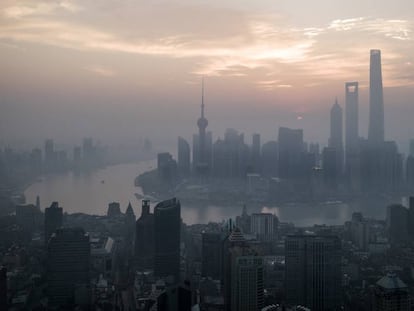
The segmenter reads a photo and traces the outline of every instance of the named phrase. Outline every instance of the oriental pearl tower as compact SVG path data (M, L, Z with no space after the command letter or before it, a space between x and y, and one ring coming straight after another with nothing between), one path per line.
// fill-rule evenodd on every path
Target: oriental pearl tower
M204 113L204 78L202 81L202 90L201 111L201 115L197 122L197 125L199 129L199 151L198 149L199 156L199 160L197 164L197 170L200 175L204 175L207 173L208 169L208 163L206 157L206 129L208 125L208 120L205 118Z

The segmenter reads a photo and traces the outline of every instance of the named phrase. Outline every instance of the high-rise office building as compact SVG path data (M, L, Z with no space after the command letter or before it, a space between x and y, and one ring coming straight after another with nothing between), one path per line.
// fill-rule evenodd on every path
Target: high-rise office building
M142 207L141 216L137 219L136 224L135 247L135 254L137 266L140 269L152 269L154 265L154 215L150 211L150 204L149 200L142 200Z
M7 269L4 267L0 267L0 311L7 311L8 309L8 301L7 296L8 292L7 277Z
M359 142L359 128L358 124L359 120L358 114L359 116L359 95L358 82L347 82L345 85L345 99L346 97L345 112L346 117L345 120L345 142L346 154L354 153L357 150Z
M113 202L108 204L107 216L111 218L115 217L119 217L121 214L120 205L121 204L117 202Z
M278 224L279 222L277 216L270 213L253 213L251 216L251 233L256 235L257 239L262 242L271 242L276 240L277 236Z
M360 173L359 141L359 124L358 126L359 119L358 114L359 116L359 95L358 82L347 82L345 85L345 97L346 101L345 106L345 171L349 188L352 192L356 192L360 191L361 184L360 181L361 178Z
M414 157L414 139L411 139L409 145L409 155Z
M338 179L340 172L338 168L338 164L337 149L335 148L329 147L325 147L322 153L323 175L325 187L329 188L330 189L336 189L337 185Z
M56 307L66 305L74 299L75 293L79 288L88 288L90 282L89 278L90 260L90 248L89 237L82 228L58 228L48 242L47 282L48 286L47 291L49 299L49 306Z
M226 311L235 310L260 310L264 305L263 278L263 257L255 256L255 252L250 247L239 228L234 227L223 244L223 276L224 302Z
M344 157L343 159L343 149L343 116L342 109L337 100L336 100L334 105L332 107L330 113L330 130L329 147L335 149L336 153L336 162L337 174L340 175L342 174Z
M163 183L170 184L175 182L177 178L177 163L173 158L171 154L167 152L162 152L164 153L158 153L157 158L157 166L158 176L159 178Z
M302 173L301 169L302 165L302 156L304 151L303 134L303 129L293 129L282 127L280 126L278 136L278 170L280 178L296 178L301 177Z
M405 168L406 176L406 181L409 186L414 186L414 156L411 155L407 157L406 162L406 170Z
M235 262L232 268L232 283L231 290L232 288L231 303L231 310L247 311L254 310L260 310L264 305L264 280L263 276L264 272L264 264L263 257L257 256L240 256L235 258Z
M402 205L398 204L394 204L387 207L387 211L386 224L389 239L392 244L397 244L406 242L408 240L409 210Z
M47 245L47 243L50 238L55 231L62 226L63 209L59 206L58 202L53 202L49 208L45 208L45 230L44 228L45 234L45 245Z
M373 144L378 144L384 142L384 113L383 90L382 80L381 59L381 50L370 50L370 95L369 118L368 141Z
M129 201L125 214L125 232L126 242L131 246L129 249L130 252L133 253L133 243L136 231L135 225L136 219L131 203Z
M278 175L278 143L275 141L269 141L262 145L261 151L262 153L261 160L262 158L262 166L261 164L262 171L262 175L268 177L277 177Z
M341 305L341 268L341 242L339 238L335 236L321 235L290 235L285 239L286 285L287 302L292 305L301 305L314 310L338 310Z
M251 157L251 163L252 169L251 171L255 173L260 173L261 171L261 149L260 134L255 133L257 134L253 134L252 140Z
M202 232L202 277L211 277L212 279L219 280L221 279L222 267L222 248L223 238L222 233L218 232Z
M190 167L191 163L190 158L190 147L188 143L184 138L180 137L178 139L178 172L181 178L182 177L188 177L190 173Z
M406 311L411 310L410 305L410 298L408 286L393 272L389 272L387 275L382 278L376 283L374 291L374 301L373 310L384 311L395 311L393 310Z
M175 198L158 203L154 209L154 233L155 247L154 270L155 277L168 277L172 275L174 284L180 281L180 239L181 217L181 208L179 200Z

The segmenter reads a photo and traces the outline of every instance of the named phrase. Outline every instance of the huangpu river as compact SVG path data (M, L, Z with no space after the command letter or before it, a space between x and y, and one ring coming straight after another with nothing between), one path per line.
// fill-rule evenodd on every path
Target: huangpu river
M156 167L155 160L135 163L121 164L111 166L88 173L79 173L69 172L62 174L44 176L28 187L24 193L27 203L35 203L36 198L39 194L42 209L49 206L54 201L58 201L66 213L82 213L100 215L106 215L108 204L115 201L121 203L121 211L125 212L127 206L130 201L137 217L141 214L141 203L135 194L142 195L142 188L134 186L134 181L137 176ZM350 219L353 211L359 211L360 208L339 202L327 202L323 204L312 205L302 204L291 204L278 207L247 206L247 213L264 211L275 213L282 222L291 222L299 226L310 226L317 224L339 225ZM220 222L241 214L243 208L239 202L229 206L200 205L192 204L186 206L183 202L181 212L183 221L188 224L215 222ZM385 218L385 207L371 213L364 211L364 215ZM155 201L151 206L154 207Z

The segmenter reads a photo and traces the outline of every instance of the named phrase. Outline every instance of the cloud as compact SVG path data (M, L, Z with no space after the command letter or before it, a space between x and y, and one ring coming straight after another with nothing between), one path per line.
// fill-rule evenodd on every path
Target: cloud
M74 13L80 10L82 8L73 2L69 1L53 2L49 2L35 1L23 4L19 4L6 7L3 11L4 16L8 18L18 19L25 18L32 16L50 15L60 9L62 9Z
M234 10L209 8L204 6L166 4L167 8L155 7L142 4L137 11L120 5L117 9L110 7L103 9L82 8L74 1L62 1L57 3L43 2L7 6L3 8L0 30L0 43L17 45L27 43L49 45L91 53L123 53L162 57L166 59L189 59L192 63L190 74L233 77L237 78L248 77L259 87L269 89L281 88L293 85L316 86L337 81L366 79L369 49L378 48L382 49L385 86L411 85L412 81L403 74L407 69L406 63L412 62L414 22L408 20L360 17L333 20L327 24L310 27L296 27L279 16L266 14L247 14ZM111 76L113 72L97 67L87 69L101 75ZM263 76L277 77L278 84L263 84Z
M115 71L109 68L103 67L105 66L96 65L93 65L85 67L86 70L95 74L105 77L111 77L115 75L116 75Z

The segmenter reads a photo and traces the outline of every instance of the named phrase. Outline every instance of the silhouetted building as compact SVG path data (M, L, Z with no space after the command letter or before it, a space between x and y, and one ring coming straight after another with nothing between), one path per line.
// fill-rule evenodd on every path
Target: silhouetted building
M150 211L150 204L149 200L142 200L142 209L140 218L136 222L135 249L135 253L137 265L138 269L152 269L154 266L154 216Z
M363 141L361 145L360 162L361 160L361 178L362 188L364 191L387 192L394 192L400 189L403 177L403 164L402 155L398 153L396 142L390 141L374 144L373 144L368 141Z
M262 145L262 175L268 177L274 177L278 176L278 143L275 141L270 141Z
M406 311L411 310L410 305L410 300L409 291L407 285L402 281L398 277L395 273L390 272L378 281L375 286L373 310L380 311L395 311L393 310Z
M405 243L408 239L408 235L409 213L407 208L399 204L395 204L387 207L387 217L386 221L388 234L390 242L393 244Z
M322 154L323 170L323 174L324 184L327 189L336 189L339 177L338 163L336 162L338 161L337 152L336 148L325 147L323 150Z
M183 285L178 285L167 288L157 299L157 311L192 311L192 293L189 284L181 284Z
M261 173L261 149L260 134L255 133L257 134L253 134L252 140L251 155L251 172L257 173Z
M304 151L303 134L303 129L291 129L283 127L279 127L278 144L278 168L279 176L286 179L297 178L301 177L303 172L301 169L303 166L302 159L302 155Z
M213 173L215 177L228 178L240 178L246 176L249 165L249 147L244 142L244 136L233 129L226 129L224 140L219 139L215 142L213 150Z
M194 161L196 173L197 175L206 177L209 173L210 167L210 162L208 158L207 146L206 129L208 125L208 121L204 115L204 79L202 82L202 94L201 111L201 115L197 122L197 125L199 130L198 134L197 147L195 151L196 156L192 159L196 161L195 163Z
M8 301L7 297L8 292L7 275L7 270L5 267L1 267L0 270L0 311L7 311L8 309Z
M341 290L341 242L339 238L335 236L301 235L288 235L285 242L286 282L286 288L287 302L292 305L301 305L314 310L338 310L341 305L341 299L342 295Z
M54 143L52 139L47 139L45 142L45 153L44 151L45 157L45 168L50 171L54 169L56 164L56 154L54 150Z
M410 198L409 196L409 200L408 217L408 233L412 241L413 239L414 241L414 198L412 195Z
M115 217L119 217L121 215L120 204L117 202L113 202L108 204L107 216L111 218Z
M135 228L135 223L136 219L131 203L129 202L125 213L126 239L127 243L131 246L132 252L133 254L133 249L132 247L136 231Z
M50 238L55 231L62 226L63 209L59 206L58 202L52 202L51 206L49 208L45 208L45 244L46 246Z
M181 217L181 208L179 200L175 198L158 203L154 209L154 226L155 230L154 234L155 242L155 250L154 275L158 277L166 277L173 276L173 283L178 283L180 279L180 239Z
M177 164L170 153L164 152L166 153L159 153L157 156L157 165L158 177L163 183L172 184L177 180Z
M26 204L28 205L16 205L16 221L19 226L27 233L32 234L34 230L38 228L38 226L41 226L40 221L41 214L40 210L37 209L35 205L31 204Z
M345 85L345 99L346 97L345 112L346 117L345 120L345 170L349 188L352 192L356 192L360 191L360 169L359 146L359 128L358 124L359 120L359 106L359 98L358 82L347 82Z
M221 233L217 232L202 232L202 255L202 277L211 277L212 279L219 280L221 279L222 267L222 248L223 238Z
M178 172L181 178L182 177L188 177L190 173L191 166L190 155L190 147L188 143L184 138L180 137L178 139Z
M335 103L331 109L330 114L330 135L329 142L328 146L334 149L336 154L336 175L338 176L342 175L343 167L344 156L343 145L343 122L342 109L336 99Z
M411 155L407 157L406 162L406 181L409 186L414 186L414 156Z
M236 216L236 227L240 229L242 233L246 234L250 234L251 232L251 216L247 214L246 207L246 205L244 205L242 210L242 214L240 216Z
M89 237L82 228L59 228L51 237L48 244L48 257L47 272L46 276L47 280L47 291L49 299L49 306L56 307L75 304L75 294L80 290L89 288L90 250ZM85 304L89 304L86 300Z
M383 91L382 79L381 60L381 50L370 50L370 95L369 118L368 141L373 144L379 144L384 142L384 114Z

